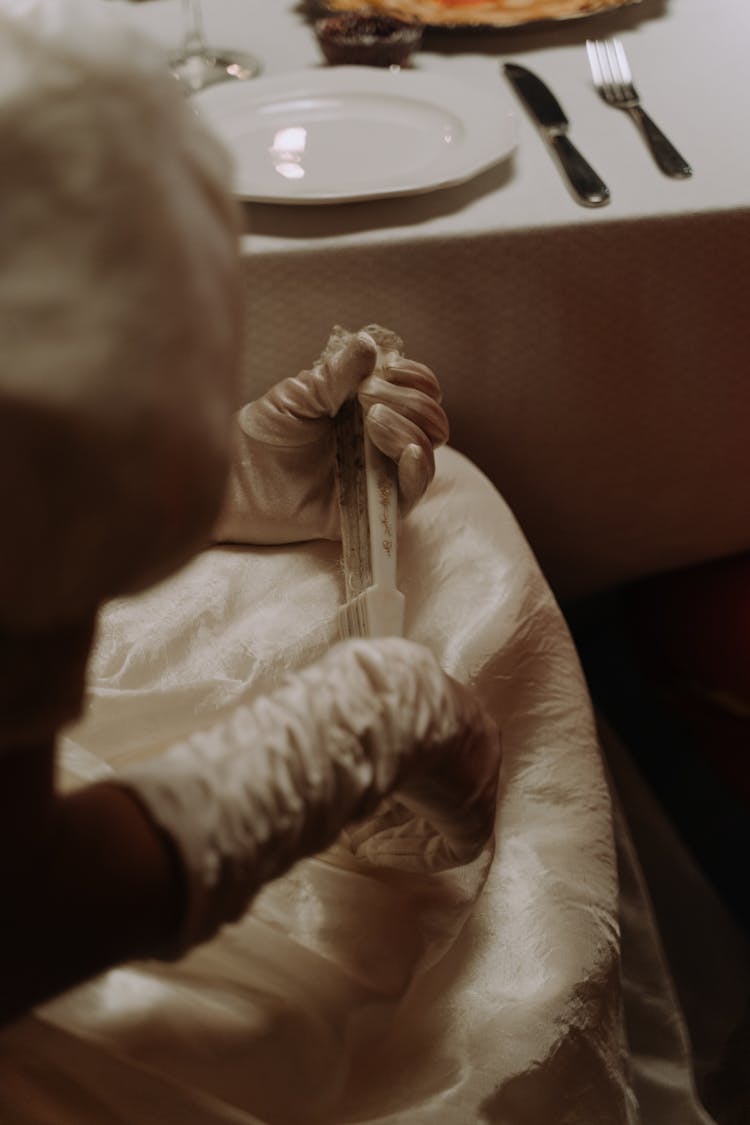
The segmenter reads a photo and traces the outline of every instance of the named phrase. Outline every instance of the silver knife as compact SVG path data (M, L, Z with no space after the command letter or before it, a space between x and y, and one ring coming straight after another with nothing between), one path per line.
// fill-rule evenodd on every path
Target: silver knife
M605 205L610 199L609 189L572 143L567 135L568 120L560 105L548 87L531 71L515 63L505 63L504 69L505 74L541 129L546 139L554 151L578 201L592 207Z

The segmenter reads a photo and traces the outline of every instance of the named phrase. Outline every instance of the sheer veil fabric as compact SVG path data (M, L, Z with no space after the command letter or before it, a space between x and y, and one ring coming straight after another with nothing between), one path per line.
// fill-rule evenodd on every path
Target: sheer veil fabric
M143 962L115 970L49 1004L0 1036L0 1119L32 1125L173 1125L317 1125L636 1125L705 1125L709 1120L694 1098L685 1033L654 932L636 920L650 916L634 856L625 913L619 900L616 845L626 831L616 826L585 685L564 620L511 514L490 483L463 457L447 447L437 453L437 479L401 529L399 571L407 606L406 635L433 649L445 670L475 688L502 728L504 754L494 843L470 866L437 873L414 870L425 826L409 820L395 798L373 818L349 828L333 847L264 888L241 920L173 966ZM272 688L282 673L319 657L335 638L335 610L344 596L337 544L319 542L285 547L209 549L171 579L144 594L108 604L100 623L85 717L63 740L64 781L70 786L149 758L235 704ZM622 980L620 917L635 918L648 976L647 985ZM625 1008L639 996L640 1045L659 1118L639 1106L639 1067L629 1046ZM399 848L385 847L394 824L399 826Z

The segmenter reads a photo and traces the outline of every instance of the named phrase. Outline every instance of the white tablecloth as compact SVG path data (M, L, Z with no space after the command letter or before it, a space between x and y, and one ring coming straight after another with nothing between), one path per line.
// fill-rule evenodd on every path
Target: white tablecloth
M483 468L511 503L558 594L571 597L639 574L750 548L750 381L747 377L747 315L750 268L750 159L747 146L747 44L750 39L750 8L745 0L642 0L641 4L587 19L501 32L428 32L414 65L485 89L489 129L495 109L510 105L518 112L520 141L515 157L463 186L411 198L321 207L247 205L247 397L306 364L322 345L331 324L388 323L404 337L410 354L431 364L441 376L453 425L453 442ZM209 40L251 48L262 57L268 74L321 65L317 42L296 0L212 0L205 12ZM592 211L575 204L534 126L499 73L499 63L511 59L528 65L548 81L572 120L572 136L612 188L611 205ZM696 170L691 181L672 181L658 170L632 122L597 98L589 76L584 39L621 35L646 106ZM124 6L126 14L166 45L178 38L178 0Z

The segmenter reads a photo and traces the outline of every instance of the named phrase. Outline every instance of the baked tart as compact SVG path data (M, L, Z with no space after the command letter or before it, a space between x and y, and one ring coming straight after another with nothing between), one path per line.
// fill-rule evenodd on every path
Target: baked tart
M354 0L327 0L327 9L334 11L362 11L369 15L382 16L434 26L482 26L509 27L537 21L572 19L624 6L635 0L368 0L359 4Z

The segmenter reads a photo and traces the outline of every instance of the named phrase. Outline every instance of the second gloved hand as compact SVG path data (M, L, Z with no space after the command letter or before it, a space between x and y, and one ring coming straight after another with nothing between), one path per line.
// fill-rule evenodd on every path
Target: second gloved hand
M235 420L231 470L223 509L211 537L217 542L266 544L340 538L340 527L335 480L335 450L333 418L345 401L358 397L365 415L365 427L374 445L398 465L399 509L405 515L422 496L434 474L434 449L448 439L448 419L440 404L441 393L437 378L427 366L402 357L400 340L391 333L373 326L357 334L335 329L321 359L312 368L279 383L264 396L241 409Z
M309 667L288 677L276 691L237 708L215 727L197 733L150 763L127 770L120 779L174 845L186 892L183 925L167 955L174 956L211 937L223 924L239 917L262 884L283 874L295 861L330 846L344 827L371 814L394 789L416 816L426 819L436 831L427 862L431 870L470 863L493 835L500 751L499 732L470 690L446 675L428 650L400 638L345 641ZM364 849L369 862L379 860Z

